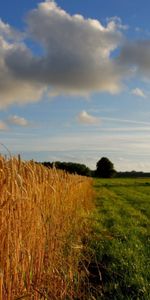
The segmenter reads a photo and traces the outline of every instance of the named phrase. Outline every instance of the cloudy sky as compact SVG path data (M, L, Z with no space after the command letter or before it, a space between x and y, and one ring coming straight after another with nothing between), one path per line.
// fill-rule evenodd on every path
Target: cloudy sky
M1 0L0 7L0 153L7 154L4 144L14 156L19 152L24 159L34 159L40 161L52 161L56 160L81 162L94 169L97 161L103 156L107 156L113 163L117 170L137 170L150 171L150 32L149 13L150 5L149 0L128 0L124 1L116 0L80 0L72 1L68 0L48 1L28 0L24 1L16 0Z

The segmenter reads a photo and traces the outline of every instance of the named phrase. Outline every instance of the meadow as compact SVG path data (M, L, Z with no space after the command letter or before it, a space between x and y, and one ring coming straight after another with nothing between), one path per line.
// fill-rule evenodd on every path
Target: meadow
M95 179L94 184L96 195L96 207L93 216L93 222L89 247L93 253L93 261L92 265L93 271L93 276L91 280L95 289L95 299L101 299L126 300L141 299L146 300L150 299L150 179L115 179Z

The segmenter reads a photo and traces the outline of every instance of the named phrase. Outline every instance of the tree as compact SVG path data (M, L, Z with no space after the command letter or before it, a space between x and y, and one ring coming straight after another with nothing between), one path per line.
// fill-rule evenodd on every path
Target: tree
M116 172L114 168L114 166L112 162L107 158L106 157L102 157L97 163L96 176L98 177L105 178L109 178L114 176Z

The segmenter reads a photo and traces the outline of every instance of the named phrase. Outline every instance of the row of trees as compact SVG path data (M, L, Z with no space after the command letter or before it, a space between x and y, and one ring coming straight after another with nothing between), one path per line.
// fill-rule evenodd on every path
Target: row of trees
M47 167L50 168L54 167L58 169L65 170L65 171L70 173L75 174L86 176L104 178L118 177L122 178L131 177L131 178L142 177L150 177L150 173L140 172L133 171L117 172L114 168L114 166L112 162L106 157L102 157L97 163L96 166L96 170L93 171L89 169L86 165L77 163L69 162L62 162L58 161L54 162L43 162L42 164Z
M84 176L92 176L91 172L92 172L86 165L77 163L69 162L63 162L58 161L54 162L43 162L42 164L45 166L50 168L55 167L55 168L63 170L72 174L76 174Z
M99 177L106 178L112 177L117 173L115 172L113 164L108 158L104 157L97 162L96 169L95 171L90 170L86 165L77 163L69 162L63 162L57 161L52 163L50 162L43 162L42 164L47 167L51 168L54 167L58 169L64 170L68 172L73 174L74 173L85 176Z

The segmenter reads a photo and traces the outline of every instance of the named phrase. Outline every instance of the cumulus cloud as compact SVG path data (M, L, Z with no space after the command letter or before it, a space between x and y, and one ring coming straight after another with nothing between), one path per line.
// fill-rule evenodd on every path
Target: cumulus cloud
M12 115L14 116L10 116L8 119L9 123L20 126L25 127L29 125L29 121L23 117L20 117L16 115Z
M36 62L35 67L41 71L37 74L38 80L43 81L61 91L77 93L91 91L95 90L100 91L108 91L114 93L120 89L120 69L110 58L111 52L122 42L122 35L115 25L115 21L109 22L105 28L98 20L89 19L85 19L80 15L70 15L66 12L58 7L55 2L47 1L38 5L38 8L30 12L27 17L28 29L30 36L43 46L44 52L45 54Z
M130 27L127 25L122 24L122 21L120 17L116 16L112 17L107 18L108 24L109 22L109 28L110 26L114 28L114 29L118 29L118 28L122 30L126 30Z
M95 117L90 114L89 115L86 111L82 111L82 113L81 111L77 117L78 122L82 123L83 124L88 124L90 125L99 123L100 119L99 121L99 118Z
M135 75L139 75L144 78L150 79L150 40L140 40L138 41L128 42L128 40L122 48L121 51L119 58L119 63L120 63L127 66L127 67L134 68L134 71Z
M131 93L136 96L144 98L146 98L146 96L143 90L139 88L136 88L132 90Z
M23 103L27 103L31 101L37 101L41 96L44 91L44 85L25 75L26 71L28 68L31 60L31 56L30 52L24 44L15 42L9 42L5 40L1 35L0 37L0 108L3 108L13 103L17 103L19 104ZM22 69L22 77L18 70Z
M9 40L11 41L15 40L13 41L20 41L24 39L25 35L25 34L15 29L8 24L3 22L0 17L0 35Z
M110 93L115 93L120 91L124 77L129 74L129 70L134 67L134 74L150 77L150 41L127 42L123 46L124 40L122 31L128 28L123 25L118 17L108 19L106 27L102 25L99 20L85 18L80 14L71 15L61 8L53 1L48 0L37 5L38 6L27 14L26 19L26 28L24 32L20 32L9 25L0 20L0 108L3 108L14 103L22 104L39 100L44 95L57 95L61 93L66 94L82 94L86 95L92 92L106 91ZM122 47L119 57L114 58L113 52L120 47ZM30 49L30 45L29 40L36 44L34 51Z
M123 69L111 59L111 53L121 44L123 36L120 31L120 27L115 20L108 21L106 28L97 20L91 19L86 19L80 15L74 15L72 16L65 11L58 7L56 3L52 1L46 1L39 4L37 8L29 12L26 18L27 27L25 32L20 32L14 29L9 25L0 20L0 107L2 108L13 103L25 103L39 100L46 91L48 94L52 87L55 93L80 93L82 94L94 91L107 91L111 93L119 92L121 85L121 74ZM27 38L30 39L38 45L41 50L38 54L32 52L27 43Z

